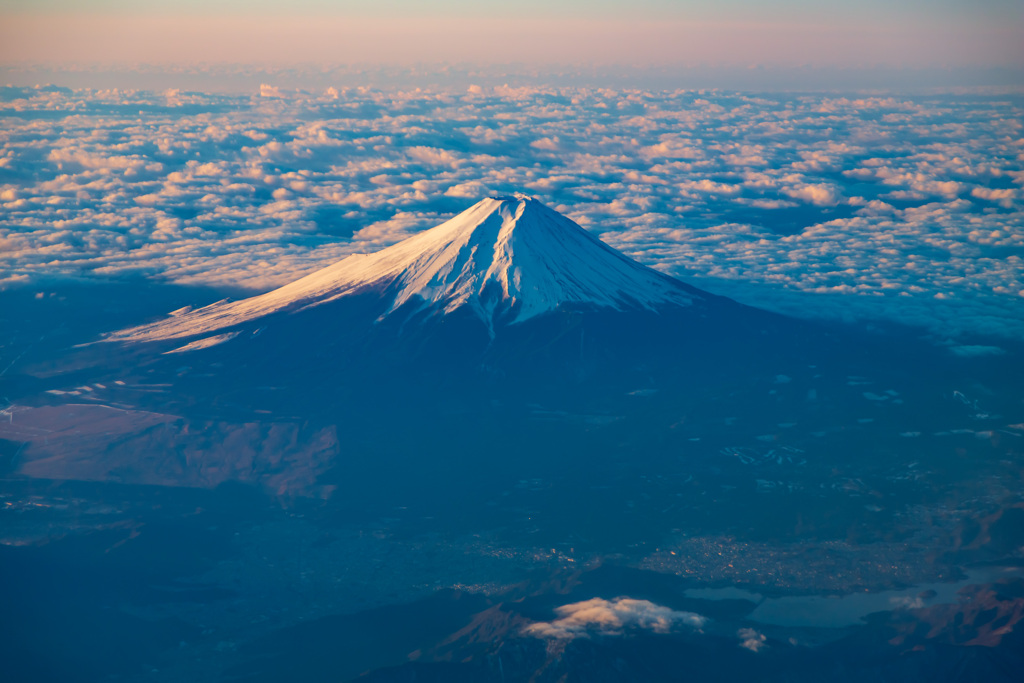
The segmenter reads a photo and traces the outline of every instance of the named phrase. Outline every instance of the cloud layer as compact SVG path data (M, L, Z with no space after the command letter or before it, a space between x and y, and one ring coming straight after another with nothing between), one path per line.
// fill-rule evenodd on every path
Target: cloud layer
M850 319L880 317L926 326L946 336L985 334L1019 337L1024 333L1023 111L1009 98L945 95L909 97L760 96L715 92L476 86L456 92L333 88L317 93L290 90L285 83L267 83L249 97L170 91L160 93L5 87L0 92L0 282L65 275L111 278L137 274L178 282L267 289L354 252L374 251L442 221L492 192L529 191L636 259L718 293L782 312Z

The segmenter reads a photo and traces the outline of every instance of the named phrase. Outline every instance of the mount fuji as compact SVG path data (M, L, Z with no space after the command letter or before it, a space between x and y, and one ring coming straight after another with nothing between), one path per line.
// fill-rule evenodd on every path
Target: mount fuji
M327 314L332 304L372 293L383 306L377 322L390 318L429 318L464 312L485 325L492 339L498 327L524 322L564 308L659 311L667 307L682 308L706 305L714 296L640 264L605 244L575 223L526 194L489 197L442 224L375 253L354 255L274 291L240 301L224 301L199 309L176 312L171 318L108 335L107 341L132 342L193 339L179 351L207 348L233 338L249 327L256 329L273 315Z
M224 300L197 309L183 308L155 321L107 334L94 349L123 365L127 355L156 382L169 382L197 397L230 394L246 404L259 388L275 387L276 411L293 400L322 407L349 405L375 395L387 401L432 394L446 386L450 396L465 395L484 385L488 396L515 390L546 397L569 390L577 399L626 391L660 378L679 387L769 367L779 354L792 358L808 336L808 325L703 291L630 259L533 197L519 194L486 198L446 222L370 255L354 255L277 289L239 301Z

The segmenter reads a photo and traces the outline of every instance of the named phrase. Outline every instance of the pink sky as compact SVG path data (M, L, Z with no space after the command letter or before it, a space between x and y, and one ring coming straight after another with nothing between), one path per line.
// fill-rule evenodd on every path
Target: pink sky
M411 64L436 62L602 64L772 65L859 66L1019 66L1024 64L1024 46L1019 25L984 22L957 24L929 20L926 15L911 23L823 22L820 17L801 21L757 22L668 19L664 21L603 17L578 19L552 15L542 20L530 17L392 17L192 15L176 16L80 13L59 12L46 14L8 13L0 23L0 62L75 63L232 63L285 64L314 62Z

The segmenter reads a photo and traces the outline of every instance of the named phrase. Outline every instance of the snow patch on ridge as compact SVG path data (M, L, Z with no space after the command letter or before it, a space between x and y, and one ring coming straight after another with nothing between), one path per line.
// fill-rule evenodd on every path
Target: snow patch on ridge
M196 350L212 347L230 340L236 337L240 332L235 331L204 338L191 342L183 346L165 352L165 354L181 353Z

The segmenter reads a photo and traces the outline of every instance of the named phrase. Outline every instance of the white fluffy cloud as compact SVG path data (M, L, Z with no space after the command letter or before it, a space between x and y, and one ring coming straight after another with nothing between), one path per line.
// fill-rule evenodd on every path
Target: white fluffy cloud
M738 631L737 635L740 640L740 647L744 648L756 653L767 646L767 642L766 636L751 628L743 628Z
M668 633L680 627L701 629L706 622L706 618L694 613L678 611L644 600L621 597L611 600L596 598L559 607L554 610L558 618L549 622L538 622L531 624L524 629L525 633L541 638L568 639L596 634L607 635L621 635L628 630L647 630L659 633Z
M487 194L527 190L639 260L719 293L782 312L841 318L887 318L940 330L945 335L1024 336L1024 220L1022 111L1011 101L953 96L849 98L544 87L479 87L465 91L340 88L308 94L276 83L245 97L196 93L13 88L0 103L6 123L0 139L0 283L63 275L113 277L139 273L166 280L259 289L278 285L353 252L376 250L444 220Z

